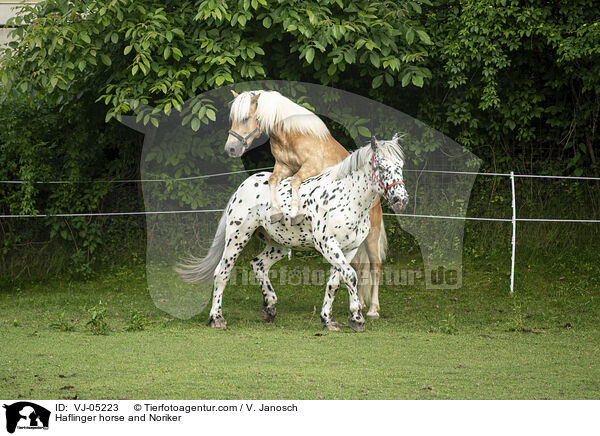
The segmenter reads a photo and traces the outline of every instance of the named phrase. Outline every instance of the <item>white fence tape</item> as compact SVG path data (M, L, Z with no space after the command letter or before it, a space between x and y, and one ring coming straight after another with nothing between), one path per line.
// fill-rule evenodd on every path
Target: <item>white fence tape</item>
M515 177L528 178L540 178L580 180L600 180L600 178L580 176L567 176L535 175L507 173L460 172L454 171L432 170L406 170L409 171L448 174L483 175L488 176L501 176L510 177L512 201L512 218L470 217L388 213L383 213L386 216L408 217L434 219L447 219L481 221L512 222L510 292L514 293L516 245L516 222L557 222L580 223L600 223L600 219L565 219L543 218L516 218L516 204ZM200 213L212 213L223 212L225 209L206 209L202 210L141 211L137 212L110 212L88 213L70 213L48 214L0 215L0 219L13 218L75 217L119 216ZM145 179L140 180L103 180L81 181L36 181L35 184L59 184L82 183L132 183L167 182L168 179ZM173 181L185 181L243 173L254 171L270 170L274 167L265 167L252 170L244 170L181 178L169 179ZM27 182L20 180L0 181L4 184L23 184Z
M99 180L77 181L35 181L34 184L74 184L97 183L139 183L156 182L179 181L185 181L209 178L213 177L237 174L255 171L259 171L273 169L272 165L271 167L267 167L248 170L242 170L229 172L217 173L205 175L168 179L136 179L114 180ZM3 184L23 184L27 182L21 180L5 180L0 182Z
M140 183L157 182L178 181L185 181L237 174L249 172L269 170L274 168L271 166L261 168L235 171L196 176L167 179L136 179L114 180L61 181L35 181L34 184L73 184L96 183ZM528 178L541 178L560 179L583 180L600 180L600 177L572 176L540 175L520 174L506 173L484 172L453 171L439 170L427 170L407 169L403 171L426 173L453 174L495 176L515 177ZM24 184L28 182L21 180L0 180L0 184Z

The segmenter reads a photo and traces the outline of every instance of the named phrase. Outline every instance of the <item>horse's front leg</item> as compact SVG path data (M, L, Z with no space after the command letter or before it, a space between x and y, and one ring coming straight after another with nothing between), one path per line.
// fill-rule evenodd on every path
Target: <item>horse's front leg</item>
M292 225L298 225L304 220L305 216L300 205L299 196L299 188L303 181L320 173L319 169L310 165L306 165L301 167L291 179L291 189L292 193L291 208L291 221Z
M273 172L269 178L268 182L270 190L271 198L271 205L272 213L270 219L271 219L271 223L275 223L279 221L283 218L283 214L280 203L277 197L277 187L280 182L284 179L292 175L291 169L277 162L276 163Z
M339 324L333 319L332 312L333 301L340 282L340 274L336 267L332 266L331 268L330 275L326 286L326 290L320 316L323 327L323 329L328 330L339 331L340 329Z
M349 301L350 311L349 326L354 330L358 332L365 332L365 322L361 310L361 305L358 298L357 287L358 280L356 272L349 263L356 254L357 248L344 253L335 239L331 237L324 236L316 246L321 253L337 271L346 284L349 292ZM322 313L327 310L324 306ZM333 294L330 302L333 303Z

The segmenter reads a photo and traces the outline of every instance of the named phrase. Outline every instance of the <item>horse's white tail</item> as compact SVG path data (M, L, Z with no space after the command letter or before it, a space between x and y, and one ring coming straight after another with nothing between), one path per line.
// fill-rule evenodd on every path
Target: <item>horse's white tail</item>
M366 307L369 307L372 298L371 291L373 283L371 270L371 266L366 247L366 240L359 248L352 263L356 268L360 268L360 272L359 275L361 279L358 284L358 292L359 300L364 303ZM378 245L380 261L382 262L386 259L388 244L383 219L382 217Z
M184 281L192 283L209 283L213 281L215 270L221 259L225 248L226 236L226 211L221 216L218 227L211 246L206 256L202 259L193 257L189 257L184 264L179 264L174 270L181 275Z

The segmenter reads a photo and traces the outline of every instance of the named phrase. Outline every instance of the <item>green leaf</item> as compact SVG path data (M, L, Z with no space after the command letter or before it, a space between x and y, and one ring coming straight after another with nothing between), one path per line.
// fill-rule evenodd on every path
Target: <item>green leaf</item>
M420 5L416 2L410 2L411 5L414 10L419 14L422 12L422 9Z
M359 134L365 137L369 137L371 136L371 132L370 131L367 127L363 126L359 126L358 129L357 128Z
M270 28L272 24L272 20L270 16L266 16L263 20L262 23L265 28Z
M390 87L394 86L394 79L392 75L386 72L385 75L385 80L389 87L390 85Z
M423 85L423 76L421 75L413 75L412 78L412 82L415 86L420 87L424 86Z
M92 43L91 42L91 39L87 33L88 32L81 32L80 35L79 34L81 40L88 44Z
M193 118L191 122L191 127L194 132L198 131L200 127L200 120L197 118Z
M380 64L380 59L378 55L376 53L372 52L369 54L369 58L373 66L374 66L377 68L379 68Z
M176 47L172 47L173 56L177 61L183 57L183 54L180 49Z
M345 52L344 53L344 59L348 65L354 63L355 59L355 55L353 51L349 50Z
M405 36L406 38L406 40L409 45L413 43L415 34L413 29L408 29Z
M110 58L110 57L105 54L100 54L100 58L103 63L107 66L109 66L113 63L112 62Z
M375 77L372 82L372 88L375 89L376 89L382 85L384 79L383 75L379 75Z
M411 79L411 73L409 72L404 75L402 79L402 87L405 87L410 83Z
M315 52L313 47L309 47L307 51L305 56L307 61L309 64L312 63L312 62L314 58Z
M419 37L423 43L429 45L433 44L427 33L421 30L417 30L416 32Z

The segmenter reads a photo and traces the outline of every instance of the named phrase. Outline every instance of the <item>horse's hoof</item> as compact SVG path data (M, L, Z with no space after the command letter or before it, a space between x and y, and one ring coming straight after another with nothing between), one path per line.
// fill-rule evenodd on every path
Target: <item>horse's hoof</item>
M356 320L350 317L349 321L349 325L351 329L357 332L364 332L365 330L365 325L364 320Z
M263 319L267 322L273 322L273 321L276 316L276 307L274 306L266 306L262 308L261 314Z
M284 214L281 211L280 213L276 213L271 215L270 217L271 223L272 224L276 223L282 220Z
M380 317L379 313L375 311L376 312L372 312L368 311L366 315L366 318L370 320L379 319Z
M305 214L299 214L294 217L291 218L291 224L294 225L299 225L304 220L305 216Z
M208 319L207 325L211 327L211 328L224 329L226 328L226 320L221 316L220 316L216 318L216 319L212 317Z
M334 331L339 331L340 329L339 323L336 322L336 321L332 321L328 323L323 325L323 329L325 330Z

